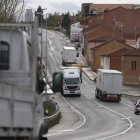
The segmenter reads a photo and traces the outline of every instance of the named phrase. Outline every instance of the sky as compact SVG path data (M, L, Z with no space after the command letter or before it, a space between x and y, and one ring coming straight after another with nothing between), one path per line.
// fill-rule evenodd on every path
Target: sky
M113 4L111 3L119 4L123 3L128 4L140 4L140 0L25 0L26 4L26 9L31 9L29 8L35 9L32 11L34 11L38 8L39 4L43 9L47 9L43 12L46 13L56 13L54 12L61 13L67 13L69 11L72 15L72 13L76 13L81 10L81 4L83 3L87 3L104 4Z

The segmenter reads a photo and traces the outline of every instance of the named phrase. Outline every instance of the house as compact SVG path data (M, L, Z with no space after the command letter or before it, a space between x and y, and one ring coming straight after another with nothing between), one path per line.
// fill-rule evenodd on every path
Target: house
M82 25L86 25L87 27L86 29L85 27L85 32L90 28L95 28L95 26L99 26L112 28L114 30L118 31L122 33L126 39L135 39L135 41L137 37L140 36L140 19L139 17L140 13L140 9L126 9L122 7L117 7L117 8L110 10L109 11L99 15L95 16L88 17L86 18L82 21L81 22Z
M140 48L138 49L136 49L128 52L123 55L122 62L122 70L124 77L124 83L129 84L135 84L140 85Z
M118 50L124 49L129 50L135 50L135 48L117 40L113 39L113 40L108 41L97 46L92 47L91 49L92 53L91 62L91 69L96 72L98 70L96 69L103 68L100 66L104 66L101 63L101 56L103 56L105 54L111 54L112 52L112 56L109 58L112 58L110 62L111 62L110 68L111 68L114 66L112 66L113 64L117 66L114 67L116 69L120 69L122 68L118 65L121 65L121 60L120 62L121 57L120 59L122 53L124 52L122 51L119 52ZM116 50L116 54L113 54L113 52L115 52ZM115 56L117 56L117 58L115 61Z
M101 26L94 28L94 30L89 31L85 33L84 51L84 56L89 66L90 64L91 66L92 54L90 48L93 48L107 41L114 39L118 40L122 42L125 42L123 36L120 32L114 31L110 28L100 27Z
M122 71L121 61L122 57L122 55L126 52L128 52L128 49L124 48L120 48L122 49L114 49L110 52L105 53L101 54L101 68L106 69L111 69L115 70Z

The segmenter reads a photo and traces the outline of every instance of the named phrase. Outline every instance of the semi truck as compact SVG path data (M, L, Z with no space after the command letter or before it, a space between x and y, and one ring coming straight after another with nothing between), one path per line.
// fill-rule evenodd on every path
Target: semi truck
M96 98L105 101L103 100L115 101L119 101L117 102L121 101L122 88L122 84L123 76L122 72L116 70L102 69L98 69L97 72L97 76L95 84L96 85L95 96Z
M41 82L45 85L38 75L37 57L36 55L38 42L32 41L37 39L37 26L36 22L33 28L31 24L4 24L0 24L0 140L16 140L14 139L23 140L40 140L43 134L43 133L47 133L47 128L45 128L43 117L44 117L42 98L38 91L43 92L43 86Z
M81 93L80 87L81 83L80 70L79 68L73 67L66 67L62 69L63 81L61 92L61 93L63 96L68 95L76 95L80 97Z
M65 67L66 66L70 64L75 64L76 62L77 54L77 50L73 47L68 46L64 46L62 52L62 63Z

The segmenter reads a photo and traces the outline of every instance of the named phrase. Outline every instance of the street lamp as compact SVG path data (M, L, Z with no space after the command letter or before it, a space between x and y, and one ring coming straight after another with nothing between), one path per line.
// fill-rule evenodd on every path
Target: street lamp
M49 13L46 13L46 63L48 64L47 56L48 50L48 49L47 46L48 48L47 43L47 14ZM47 72L47 64L46 66L46 75L47 81L48 83Z

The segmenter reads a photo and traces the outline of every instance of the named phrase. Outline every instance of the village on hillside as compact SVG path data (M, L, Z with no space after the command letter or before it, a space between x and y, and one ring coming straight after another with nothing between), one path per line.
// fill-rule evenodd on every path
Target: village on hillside
M95 72L100 68L107 69L114 69L123 72L123 80L124 84L136 85L140 85L140 5L124 4L99 4L87 3L83 3L81 7L80 17L80 21L71 25L71 29L70 36L71 41L77 41L79 36L79 41L83 41L82 45L83 49L83 53L84 57L87 62L88 66L92 68L90 69ZM83 38L81 38L81 34L83 34ZM74 16L72 19L74 20ZM77 25L77 27L73 28Z

